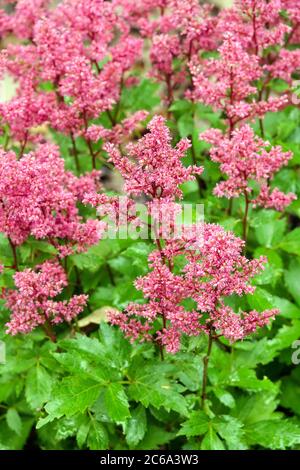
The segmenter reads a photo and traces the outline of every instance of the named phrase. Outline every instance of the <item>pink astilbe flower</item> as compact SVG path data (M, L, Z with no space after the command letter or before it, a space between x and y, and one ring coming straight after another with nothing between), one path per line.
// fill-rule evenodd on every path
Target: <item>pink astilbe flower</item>
M136 143L129 143L126 148L129 157L122 156L117 148L111 144L107 144L105 148L109 154L112 161L123 177L125 181L125 191L130 194L135 195L139 195L144 194L154 199L167 199L171 200L177 197L182 197L182 193L178 186L184 182L194 178L193 174L200 174L204 169L194 166L184 167L181 161L190 145L189 139L183 139L173 148L171 144L171 135L163 117L159 116L155 116L148 125L149 132Z
M166 241L164 248L153 252L149 258L151 270L147 275L138 279L135 284L137 289L142 290L148 304L129 304L124 313L110 314L110 322L120 326L127 336L133 340L147 341L154 338L170 352L174 353L179 350L181 335L196 336L202 332L219 334L232 341L242 339L267 323L279 312L275 309L260 313L253 311L236 313L225 304L226 297L236 294L240 296L253 293L255 288L250 284L250 279L261 271L265 262L263 257L250 261L242 255L243 241L221 227L213 224L203 224L200 239L193 229L182 237ZM170 267L176 265L177 255L185 257L186 263L180 273L175 274ZM185 299L192 299L195 305L193 310L186 310L182 304ZM157 331L155 325L159 318L163 327Z
M0 230L8 236L14 244L18 245L22 243L31 235L38 239L47 239L59 249L61 240L66 242L69 249L84 250L99 240L104 227L103 223L91 219L85 224L78 213L77 202L83 198L83 193L97 189L96 174L87 175L77 178L64 170L64 161L59 155L57 147L49 144L45 144L38 147L36 151L24 155L19 161L14 152L2 152L0 162Z
M9 101L4 103L0 103L0 112L3 122L9 125L12 136L23 144L30 140L34 140L34 136L30 135L29 131L33 128L41 125L47 120L49 115L51 112L51 103L48 96L44 92L37 93L32 82L32 77L28 76L26 81L24 78L22 81L22 91L19 89L16 96Z
M293 73L300 70L300 49L293 50L289 50L283 49L279 52L278 59L271 65L265 67L271 73L272 77L277 78L284 80L289 83L293 82L292 81L292 77Z
M3 121L11 126L13 137L23 142L29 140L32 127L45 123L50 124L54 129L64 133L74 135L88 127L90 119L97 117L103 112L111 109L120 98L122 86L130 79L130 69L141 55L143 40L132 35L129 27L124 21L115 3L104 0L62 1L54 8L46 8L48 2L44 0L31 0L24 19L25 25L21 36L28 39L28 43L11 45L7 49L8 59L5 67L17 80L17 98L1 106ZM18 1L15 14L8 15L11 30L20 30L18 25L19 17L18 9L24 11L26 1ZM45 92L45 81L50 82ZM31 12L36 4L35 15ZM45 6L45 14L41 13Z
M291 152L283 152L280 146L270 147L269 143L256 136L249 125L245 125L233 132L231 138L224 136L220 130L214 129L206 131L199 136L211 144L210 155L212 160L220 164L220 169L227 177L227 179L218 183L213 192L219 197L235 198L245 193L250 196L253 192L251 182L255 181L258 185L260 189L260 193L258 197L252 200L253 204L276 209L277 210L282 210L296 197L293 193L285 194L281 193L277 188L271 192L269 184L275 173L279 171L282 166L287 165L289 160L292 156Z
M171 76L173 72L173 65L172 65L174 57L178 56L180 52L180 42L178 37L165 34L166 35L155 35L152 40L152 47L150 53L150 58L152 62L153 68L153 75L157 78L163 80L165 76Z
M16 289L5 292L6 305L11 311L11 317L9 323L6 324L7 328L7 333L14 335L21 333L28 333L38 326L43 325L46 323L55 324L65 321L69 322L79 314L85 307L87 300L87 295L78 295L74 296L69 300L57 301L53 300L68 284L66 274L58 262L47 261L38 266L34 270L30 269L15 273L14 278Z
M252 119L257 116L262 117L267 111L276 111L285 105L288 101L287 97L272 97L265 101L256 102L253 97L257 92L254 82L262 76L263 71L259 64L259 60L257 56L252 54L248 54L241 44L236 39L233 35L228 33L222 45L219 49L220 57L217 59L198 59L195 56L191 62L190 68L193 79L193 90L188 92L188 96L197 101L210 105L216 110L222 110L227 118L230 134L238 122L248 119Z
M262 51L270 46L277 45L282 45L284 41L285 35L290 29L280 14L280 10L284 8L282 0L236 0L232 8L225 9L220 14L218 24L218 28L221 32L226 31L233 33L237 41L239 41L246 50L257 55L261 55Z

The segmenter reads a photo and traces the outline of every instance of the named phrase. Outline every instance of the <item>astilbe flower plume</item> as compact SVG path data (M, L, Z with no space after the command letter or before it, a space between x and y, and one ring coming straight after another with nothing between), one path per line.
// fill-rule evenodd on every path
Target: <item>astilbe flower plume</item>
M181 335L196 336L202 333L221 335L232 341L240 340L265 325L279 312L275 309L267 310L261 313L254 310L247 312L236 312L226 304L226 298L234 294L240 296L253 293L254 289L250 282L251 278L261 271L266 260L262 257L251 261L242 255L243 241L221 227L213 224L204 224L201 228L202 236L199 237L199 230L195 231L195 227L188 230L179 238L166 241L163 249L152 252L149 257L151 271L146 276L136 279L136 288L143 291L144 296L149 302L145 304L130 303L124 312L111 312L110 317L111 323L119 326L131 340L149 341L154 340L165 347L168 352L174 353L179 350ZM185 257L186 263L179 273L172 270L179 255ZM185 299L193 299L194 309L188 310L182 305ZM158 320L162 326L157 330Z
M57 295L59 295L68 284L66 273L58 262L54 261L47 261L40 265L36 266L35 270L28 268L21 272L15 273L14 278L16 289L7 290L4 294L6 305L11 310L11 317L9 323L7 323L7 333L14 335L21 333L28 333L38 326L51 324L55 325L64 321L70 322L75 317L84 309L87 301L87 295L76 295L67 301L65 300L54 300Z
M203 168L194 166L184 167L181 161L190 145L189 139L183 139L173 148L171 144L172 137L170 132L165 123L165 119L161 116L155 116L148 125L149 132L136 143L131 143L126 146L128 156L122 156L118 149L113 144L107 144L105 148L109 154L111 160L124 178L125 182L124 188L126 193L137 196L144 195L153 199L163 199L169 201L173 200L177 197L182 198L182 192L178 186L184 182L193 179L193 175L202 173Z
M32 140L32 128L38 126L43 122L48 123L55 129L66 134L75 134L82 129L87 130L89 120L98 117L100 113L111 109L119 99L123 84L130 77L126 75L141 53L142 40L130 34L130 30L118 12L115 3L104 0L65 1L53 8L47 8L47 2L32 0L29 5L40 4L45 10L45 14L32 14L28 11L27 28L22 36L29 41L23 44L10 45L7 49L6 69L17 81L17 98L1 105L1 112L4 122L10 125L14 137L22 142ZM15 14L5 16L13 31L18 19L18 6L26 2L18 2ZM44 88L45 81L49 83L46 92ZM25 136L18 133L21 128Z
M190 68L193 79L193 90L186 94L194 100L199 101L211 106L216 110L224 111L230 134L237 124L247 119L253 119L256 117L262 117L269 111L276 111L286 104L288 100L286 96L277 97L271 97L266 100L257 101L253 98L257 92L254 82L260 78L263 72L259 64L258 56L252 54L248 54L241 44L232 33L227 33L223 43L219 49L220 57L216 59L199 59L195 55L191 62Z
M219 31L227 31L233 33L236 38L242 45L248 51L261 56L264 49L271 46L284 44L285 34L290 30L289 26L285 23L283 18L280 13L284 6L282 0L235 0L233 7L225 9L220 14L218 24Z
M6 152L2 150L0 161L0 230L7 235L15 245L21 244L30 236L40 239L46 239L56 246L63 255L74 250L82 251L98 241L104 228L103 223L90 219L84 223L78 211L77 204L83 197L86 192L96 191L99 176L97 172L82 176L78 178L64 170L64 161L60 156L56 146L48 144L40 145L34 152L27 153L19 160L13 151ZM61 241L65 245L60 245Z
M252 128L248 125L245 125L240 128L233 131L231 138L224 136L220 130L212 129L206 131L199 136L211 144L210 155L212 160L220 164L220 169L227 177L227 179L217 184L213 193L219 197L235 198L246 193L250 197L253 193L253 181L258 185L258 196L250 201L255 205L259 205L263 207L272 208L281 211L297 197L292 193L284 194L277 188L271 189L270 183L275 173L279 171L283 165L287 165L289 160L292 156L291 152L283 152L280 146L271 147L269 143L256 136Z

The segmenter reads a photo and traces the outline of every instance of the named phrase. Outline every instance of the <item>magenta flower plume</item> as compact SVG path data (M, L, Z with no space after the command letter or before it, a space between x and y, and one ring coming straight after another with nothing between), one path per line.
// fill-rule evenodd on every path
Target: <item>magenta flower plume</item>
M149 302L145 304L129 304L125 312L118 313L112 312L110 316L111 323L118 325L131 340L147 341L153 339L153 335L159 343L165 346L167 351L173 353L178 352L181 335L196 336L204 332L208 333L212 331L232 341L242 339L268 323L278 312L276 309L264 311L234 312L232 308L226 305L226 298L233 294L240 295L254 293L254 288L250 283L251 278L261 271L266 260L262 258L250 261L242 255L243 241L219 226L205 223L202 228L202 237L195 236L193 230L180 238L167 241L163 250L151 253L149 260L151 269L150 273L136 281L136 288L143 291L144 296ZM185 257L186 263L180 273L175 274L169 267L176 265L176 259L179 255ZM193 300L194 309L186 310L181 302L187 299ZM157 320L161 320L162 328L156 331Z
M153 199L164 199L173 200L176 197L182 198L182 193L178 186L184 182L195 178L193 175L202 173L203 168L194 166L184 167L181 161L190 145L189 139L183 139L173 148L171 144L171 135L169 130L165 123L165 119L161 116L155 116L148 125L149 132L136 143L131 143L126 146L128 157L122 156L117 148L111 144L107 144L105 147L110 156L111 160L122 175L125 181L125 191L130 194L135 195L139 195L144 194Z
M212 129L206 131L199 136L213 145L209 152L212 160L220 164L220 169L227 177L227 179L217 184L214 190L215 195L219 197L235 198L246 193L250 196L254 193L252 182L256 182L259 191L258 196L249 201L256 205L281 211L295 199L296 195L292 193L284 194L278 188L270 189L270 183L275 173L279 171L283 166L287 165L292 156L291 152L283 152L280 146L271 147L269 143L256 136L249 125L245 125L233 132L231 138L224 136L220 130Z
M30 235L38 239L47 239L59 249L63 255L74 250L83 251L89 246L96 243L101 236L104 227L104 223L91 219L84 223L78 211L77 204L83 197L85 193L96 190L99 173L95 172L78 178L64 170L64 161L59 155L57 147L49 144L40 145L34 152L26 154L18 160L14 152L2 152L0 162L0 230L8 236L14 244L18 245L23 243Z
M87 295L78 295L74 296L69 300L57 301L53 299L68 285L66 274L58 262L52 261L46 261L42 265L36 266L35 270L27 269L14 275L16 290L8 290L4 295L7 307L12 311L9 323L7 323L7 333L14 335L20 333L28 333L38 326L43 325L46 323L57 324L65 321L69 322L83 310L87 301Z

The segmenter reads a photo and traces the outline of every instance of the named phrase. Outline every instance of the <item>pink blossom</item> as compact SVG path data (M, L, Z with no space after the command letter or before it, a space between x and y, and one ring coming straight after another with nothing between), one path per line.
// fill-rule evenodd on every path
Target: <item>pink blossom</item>
M269 143L264 141L255 135L253 131L249 125L244 125L239 129L235 130L230 137L225 137L220 130L212 129L202 133L200 137L213 145L210 151L211 160L220 163L220 169L227 177L227 179L218 183L213 192L219 197L225 196L226 198L237 197L246 193L251 195L253 191L251 184L252 181L256 181L260 188L260 195L252 200L253 204L265 207L272 207L278 210L283 210L285 206L295 199L295 195L291 194L285 195L275 188L272 193L268 185L275 173L279 171L281 167L287 165L289 160L293 155L289 152L283 152L280 146L271 147Z
M217 59L207 59L205 60L194 57L190 64L190 68L193 80L193 90L187 93L188 96L197 101L201 101L217 110L223 110L227 118L230 134L238 122L247 119L252 119L257 116L262 117L267 111L276 111L288 103L287 97L274 98L272 97L265 101L261 101L257 102L249 98L257 93L257 89L254 85L254 81L262 77L263 70L260 66L258 56L248 53L232 33L227 33L223 43L219 49L220 57Z
M127 336L133 340L138 339L150 340L149 333L171 353L177 352L180 347L180 340L182 335L197 336L203 331L207 333L212 330L233 341L243 338L269 322L279 312L274 309L259 313L255 311L236 313L230 308L225 305L225 299L233 294L240 295L254 293L254 289L249 280L261 271L265 262L264 258L256 259L249 261L242 255L243 241L221 227L213 224L202 224L202 237L197 236L193 229L182 237L165 242L164 247L151 253L149 260L151 270L147 275L137 279L135 284L137 289L141 290L148 302L144 304L129 304L125 312L111 316L109 321L120 326ZM185 257L186 263L182 270L176 274L171 269L179 255ZM186 299L193 299L195 306L193 310L186 310L181 303ZM155 326L160 318L162 328L157 331ZM134 331L130 330L133 320L136 320ZM146 336L143 336L143 326L146 326Z
M82 251L88 246L97 242L104 227L102 222L91 219L87 222L83 222L78 212L77 201L83 198L83 192L98 188L95 184L95 173L77 178L64 170L64 160L60 158L57 147L49 144L45 144L38 147L36 151L24 155L19 161L13 152L2 152L0 163L0 230L6 234L17 246L22 243L31 235L38 239L46 238L59 249L60 241L66 241L70 246Z
M127 145L127 152L130 157L122 156L115 146L107 144L105 148L109 154L112 161L124 178L125 182L125 191L131 194L136 195L145 194L153 198L169 198L182 197L182 192L177 186L186 181L193 179L193 174L200 174L204 169L194 166L184 167L181 161L190 145L187 139L181 140L174 149L171 144L171 135L163 117L159 116L155 116L148 125L149 132L136 143L131 143Z
M37 266L35 270L27 269L14 275L16 290L9 290L5 293L6 305L12 311L10 320L7 324L7 333L14 335L20 333L28 333L38 326L43 325L47 322L55 324L65 321L69 322L83 310L87 301L87 295L82 295L74 296L68 301L57 301L53 300L67 285L67 277L62 267L56 262L46 261L42 265Z

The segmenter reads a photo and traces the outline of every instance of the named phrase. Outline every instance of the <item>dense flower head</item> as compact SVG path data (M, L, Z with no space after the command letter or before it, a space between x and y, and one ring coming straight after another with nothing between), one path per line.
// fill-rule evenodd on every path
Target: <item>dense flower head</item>
M275 173L279 171L282 166L287 165L289 160L293 155L289 152L283 152L280 146L270 147L270 144L255 135L253 130L249 125L245 125L233 132L231 137L224 136L220 130L214 129L207 130L199 136L213 145L210 150L210 155L212 160L220 164L220 169L227 177L227 179L218 183L213 192L219 197L224 196L228 198L234 197L238 197L242 194L252 194L253 190L251 182L255 181L259 185L260 191L258 198L252 201L257 205L265 207L272 207L278 210L282 210L286 205L290 204L295 197L295 195L291 193L285 195L277 188L272 193L269 187L269 183L272 179Z
M277 60L271 65L266 65L266 69L271 73L272 77L277 78L284 80L291 84L293 75L297 70L298 74L300 70L300 49L292 50L282 49L279 53Z
M193 174L202 172L202 168L193 166L188 167L184 167L181 161L190 145L187 139L181 140L174 149L171 144L171 135L169 130L165 123L165 119L161 116L155 116L148 125L149 132L136 143L131 143L126 146L128 157L122 156L118 149L111 144L106 144L106 149L110 156L111 160L122 175L125 181L125 189L129 194L136 195L144 194L152 198L169 199L182 196L182 192L177 186L186 181L193 179Z
M28 333L38 326L48 323L56 324L65 321L69 322L83 310L86 304L87 299L87 295L80 295L74 296L69 300L57 301L53 299L62 292L64 288L68 285L66 273L58 262L52 261L46 261L42 265L36 266L35 270L28 268L23 271L15 273L14 278L16 289L6 291L4 295L7 307L11 310L11 317L9 322L6 326L8 327L7 332L13 335L20 333Z
M289 30L289 26L284 21L280 13L283 8L282 0L236 0L232 8L225 9L220 15L218 26L221 31L227 31L233 33L238 41L250 52L261 55L262 51L268 47L279 44L283 44L285 35Z
M230 132L237 123L246 119L251 119L257 116L261 116L268 111L276 111L288 102L286 97L272 97L265 101L254 101L251 97L257 93L257 89L254 85L254 82L261 77L263 72L256 55L248 53L232 33L227 33L223 43L219 49L220 58L214 59L200 59L196 57L191 61L190 68L193 79L193 90L188 92L187 95L196 101L200 101L216 109L224 111L225 115L229 120Z
M67 134L77 132L88 127L88 120L95 118L104 111L109 110L119 100L122 86L130 76L129 71L141 54L143 42L140 38L133 36L118 12L114 3L104 0L96 0L78 1L66 0L53 8L48 8L46 0L31 0L24 21L24 30L21 36L27 39L28 43L11 45L7 49L8 57L4 66L17 81L17 97L10 102L2 104L1 111L4 121L10 125L15 139L22 140L19 129L23 129L23 134L30 134L30 129L43 123L49 123L54 129ZM18 9L24 10L26 2L18 1L14 14L8 15L12 31L17 25L19 17ZM28 115L23 112L27 107ZM36 14L29 13L34 9ZM46 11L42 14L41 9Z
M49 144L40 145L34 152L27 153L19 160L14 152L1 152L0 167L0 229L17 245L22 243L31 235L38 239L47 239L59 247L58 240L66 240L70 248L74 245L74 249L83 250L87 246L98 242L104 224L92 219L85 223L78 214L77 202L83 198L83 193L96 190L98 174L85 175L78 178L64 170L64 160L60 158L57 147Z
M149 302L145 304L129 304L124 313L110 314L110 321L120 326L127 336L133 340L150 340L149 333L152 327L152 334L156 333L156 338L159 343L165 346L167 351L173 353L179 350L182 333L190 336L199 335L203 330L207 333L212 330L232 341L242 339L267 323L278 311L274 309L259 313L255 311L235 313L232 308L226 306L225 299L233 294L241 296L247 293L253 293L254 289L249 280L262 270L265 259L261 258L250 261L242 255L243 241L221 227L213 224L203 224L201 237L195 234L195 230L188 231L181 237L166 242L162 250L156 250L149 256L151 271L145 276L136 280L136 288L143 291L144 296ZM174 264L178 255L185 256L186 263L180 273L175 274L171 268ZM191 310L186 310L182 304L185 299L193 299L195 307ZM161 318L163 326L158 332L154 333L154 321Z

